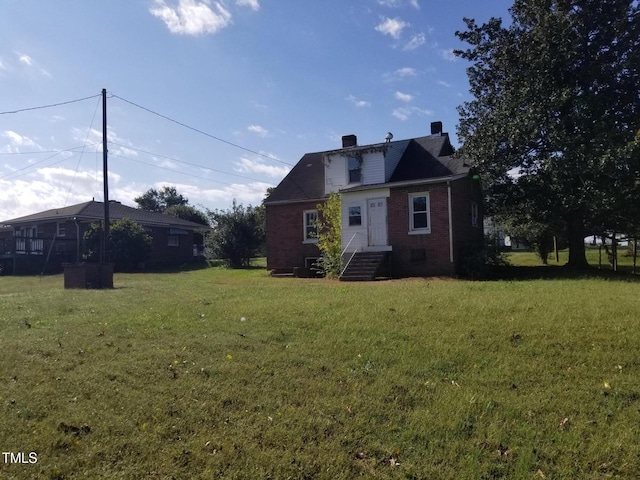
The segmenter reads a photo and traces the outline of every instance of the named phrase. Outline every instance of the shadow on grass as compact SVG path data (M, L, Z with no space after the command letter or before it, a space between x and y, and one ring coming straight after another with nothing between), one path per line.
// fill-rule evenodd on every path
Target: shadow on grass
M483 275L468 279L473 280L493 281L506 280L510 281L544 279L552 280L565 279L603 279L615 281L632 282L640 282L640 275L624 271L613 272L612 270L600 269L593 267L582 269L576 269L565 266L502 266L498 267L494 267Z

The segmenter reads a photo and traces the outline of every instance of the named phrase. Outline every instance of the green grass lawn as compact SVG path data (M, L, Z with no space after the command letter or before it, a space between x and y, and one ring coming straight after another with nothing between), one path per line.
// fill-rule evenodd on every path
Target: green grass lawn
M270 278L263 269L231 271L215 268L180 273L115 275L113 291L64 290L62 277L0 277L0 416L0 447L3 452L37 452L37 464L7 464L0 457L0 479L350 479L355 478L392 479L561 479L640 478L640 299L637 282L599 278L477 282L441 279L416 279L369 283L346 283L317 279Z

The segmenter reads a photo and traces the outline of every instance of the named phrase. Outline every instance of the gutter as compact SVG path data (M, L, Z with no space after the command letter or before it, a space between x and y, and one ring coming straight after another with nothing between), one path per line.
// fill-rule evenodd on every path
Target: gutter
M450 181L447 181L448 199L448 211L449 233L449 239L450 259L451 264L454 262L453 239L452 211L452 198L451 185Z

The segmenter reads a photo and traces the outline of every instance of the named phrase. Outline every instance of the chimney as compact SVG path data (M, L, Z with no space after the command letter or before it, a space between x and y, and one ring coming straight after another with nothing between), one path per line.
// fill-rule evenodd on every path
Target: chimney
M441 135L442 133L442 124L441 120L436 122L431 122L431 135Z
M344 135L346 136L342 136L342 147L345 148L357 146L357 136L355 135Z

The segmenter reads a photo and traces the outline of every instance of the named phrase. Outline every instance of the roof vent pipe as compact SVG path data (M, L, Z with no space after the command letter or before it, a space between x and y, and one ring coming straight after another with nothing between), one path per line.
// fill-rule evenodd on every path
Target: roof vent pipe
M441 121L437 121L435 122L431 122L431 135L441 135L442 133L442 123Z
M355 135L344 135L346 136L342 136L342 147L345 148L357 146L357 136Z

